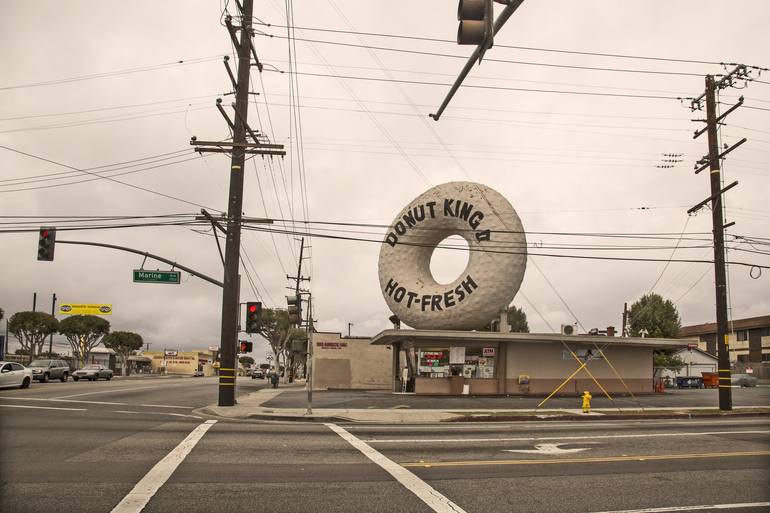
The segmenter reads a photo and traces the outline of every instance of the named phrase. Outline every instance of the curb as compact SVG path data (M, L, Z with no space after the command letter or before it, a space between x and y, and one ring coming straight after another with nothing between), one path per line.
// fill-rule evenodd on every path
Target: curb
M770 416L770 412L741 412L719 413L702 413L682 412L680 413L626 414L611 414L582 416L578 415L549 415L493 416L476 415L472 416L460 416L444 421L457 423L468 422L501 422L524 421L574 421L578 422L602 420L613 420L676 419L741 417L763 417Z

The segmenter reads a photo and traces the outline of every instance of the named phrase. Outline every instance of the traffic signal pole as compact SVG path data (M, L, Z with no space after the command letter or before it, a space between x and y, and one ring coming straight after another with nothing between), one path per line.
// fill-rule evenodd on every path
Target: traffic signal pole
M238 52L238 61L234 128L229 193L222 304L219 383L218 406L233 406L235 402L236 368L236 346L238 333L239 309L239 278L240 242L244 176L246 133L251 52L251 32L253 5L253 0L244 0L243 4Z

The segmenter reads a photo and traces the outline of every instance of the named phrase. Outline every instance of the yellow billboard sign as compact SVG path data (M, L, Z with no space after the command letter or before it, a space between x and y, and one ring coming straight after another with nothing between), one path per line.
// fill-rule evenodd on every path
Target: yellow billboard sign
M66 315L112 315L112 304L78 304L64 303L59 305L59 313Z

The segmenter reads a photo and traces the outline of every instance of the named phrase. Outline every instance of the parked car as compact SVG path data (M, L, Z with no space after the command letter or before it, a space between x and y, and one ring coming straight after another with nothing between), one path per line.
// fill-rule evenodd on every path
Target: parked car
M202 377L204 376L204 372L201 370L195 370L193 374L193 377Z
M28 367L33 371L33 378L44 383L49 381L51 379L58 379L65 383L70 375L70 368L68 363L64 360L52 359L39 359L31 362Z
M757 378L747 374L731 374L731 386L750 387L757 387Z
M91 364L73 372L72 376L75 381L81 379L87 379L93 381L103 378L109 381L113 376L113 371L103 365L95 364Z
M252 374L252 379L263 379L264 377L264 372L261 370L254 370Z
M33 374L31 369L25 367L19 363L13 362L0 361L0 388L14 387L27 388L29 387L33 379Z

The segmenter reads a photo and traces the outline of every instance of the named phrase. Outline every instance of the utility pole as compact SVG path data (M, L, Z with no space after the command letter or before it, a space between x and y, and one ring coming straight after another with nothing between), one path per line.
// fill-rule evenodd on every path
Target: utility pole
M36 312L37 293L35 292L33 292L33 297L32 312Z
M266 144L257 139L260 135L247 124L251 57L261 73L262 69L252 42L253 0L244 0L242 4L234 2L241 12L241 27L232 25L233 18L229 15L225 17L225 23L238 56L237 80L229 65L229 57L225 56L224 64L235 91L235 120L230 120L218 99L216 105L221 115L225 118L233 133L232 141L198 141L196 137L192 137L190 143L199 152L231 153L230 179L226 228L222 306L218 406L233 406L235 402L236 368L236 348L238 332L240 294L239 274L245 154L284 155L283 146ZM249 134L253 142L246 141Z
M306 414L312 414L313 384L313 370L312 366L313 352L313 333L312 302L312 294L308 293L307 323L308 337L308 350L306 360L306 372L307 404Z
M351 328L354 323L349 322L347 323L348 327L348 337L352 336L351 335Z
M695 164L696 174L708 167L710 174L710 197L688 210L689 215L711 202L713 235L717 331L716 338L719 384L719 410L732 410L731 374L728 339L727 293L725 260L723 206L722 194L739 183L735 182L722 189L720 166L721 159L728 153L745 142L745 138L720 154L718 139L718 126L721 120L743 103L743 96L738 103L717 118L716 111L716 90L732 86L735 79L746 79L748 75L746 66L740 65L717 82L713 75L706 75L705 80L705 93L691 103L693 110L701 110L701 100L705 97L706 107L706 127L695 132L693 139L706 132L708 137L708 155Z
M52 298L51 315L55 317L55 307L57 299L57 297L55 293L53 293ZM51 356L52 350L52 344L53 334L52 332L49 338L49 356Z
M622 331L621 336L626 338L627 334L627 327L628 313L627 302L624 302L623 314L622 319Z

